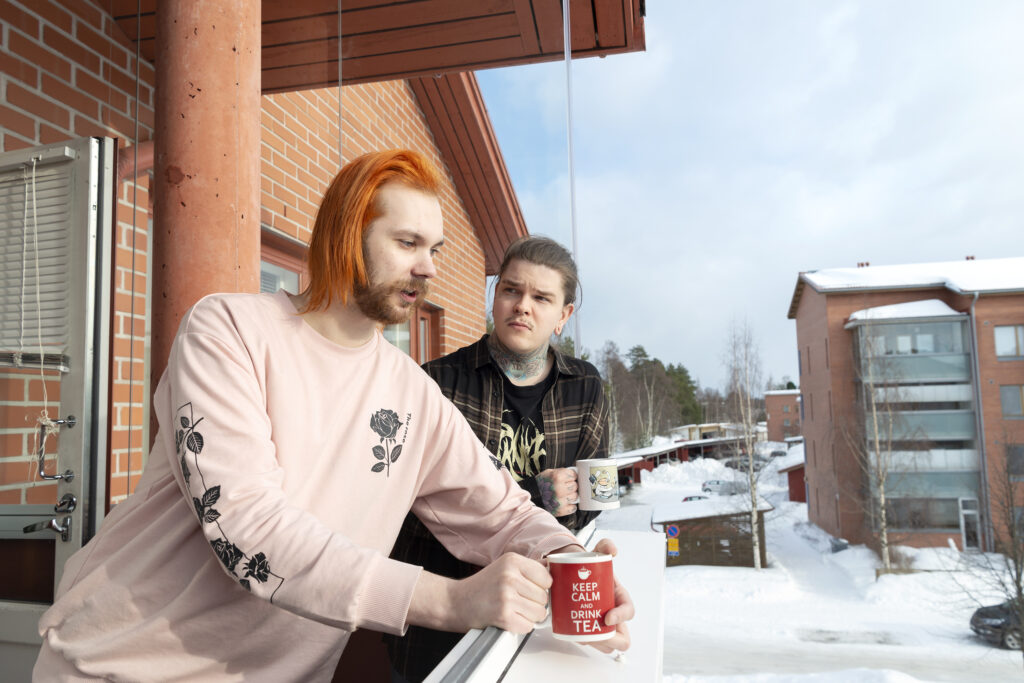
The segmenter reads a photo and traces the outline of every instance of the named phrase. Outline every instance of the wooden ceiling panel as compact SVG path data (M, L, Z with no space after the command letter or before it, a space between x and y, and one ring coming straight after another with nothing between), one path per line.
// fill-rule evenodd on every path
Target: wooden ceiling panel
M343 73L346 84L555 60L563 58L561 0L343 0L342 26L344 31ZM263 88L268 92L337 85L337 0L262 0ZM639 11L643 0L571 0L573 56L596 56L644 49L643 18ZM129 38L138 42L141 54L152 63L155 56L156 11L159 0L98 0Z

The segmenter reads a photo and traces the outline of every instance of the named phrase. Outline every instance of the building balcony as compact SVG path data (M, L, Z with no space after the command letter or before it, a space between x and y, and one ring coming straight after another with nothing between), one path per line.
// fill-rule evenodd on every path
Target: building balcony
M891 470L905 472L979 472L980 464L978 451L974 449L949 449L935 448L930 450L914 451L893 451L887 455ZM874 459L876 454L872 450L869 455Z
M895 412L891 416L885 413L879 414L879 429L881 438L887 438L890 432L889 419L893 420L891 432L894 441L958 441L973 440L976 435L974 410L939 410L937 411L909 411ZM869 421L865 428L865 438L871 443L873 436Z
M889 384L913 384L923 382L968 382L971 377L969 353L933 353L918 355L897 355L877 356L867 359L865 381Z

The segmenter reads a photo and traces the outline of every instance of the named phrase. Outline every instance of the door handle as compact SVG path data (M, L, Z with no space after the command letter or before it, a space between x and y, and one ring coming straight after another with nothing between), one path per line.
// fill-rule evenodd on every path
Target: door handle
M70 469L66 470L63 474L58 474L50 475L45 473L44 469L45 447L45 441L47 428L46 424L41 423L39 426L38 439L38 476L44 480L62 480L70 482L74 479L74 472ZM69 415L66 419L59 419L50 421L56 425L65 425L71 429L76 423L76 419L73 415Z
M72 493L65 493L59 502L55 505L54 509L56 513L69 513L75 511L77 504L77 499Z
M51 518L50 520L29 525L23 528L23 533L32 533L49 529L61 535L62 542L70 540L70 536L72 524L72 518L68 514L59 524L56 518Z

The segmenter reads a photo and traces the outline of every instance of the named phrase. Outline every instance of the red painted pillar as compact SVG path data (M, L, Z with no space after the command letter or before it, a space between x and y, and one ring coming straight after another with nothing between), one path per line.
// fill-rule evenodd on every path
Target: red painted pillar
M151 391L156 387L182 316L202 295L224 291L258 291L260 231L260 98L261 0L162 0L157 6L157 27L153 253Z

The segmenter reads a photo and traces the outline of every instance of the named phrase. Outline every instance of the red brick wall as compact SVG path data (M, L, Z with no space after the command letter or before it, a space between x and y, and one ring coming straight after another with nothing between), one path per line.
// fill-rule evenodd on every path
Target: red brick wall
M767 415L767 437L769 441L781 442L788 437L800 435L800 415L799 394L779 394L768 392L765 395L765 407ZM788 419L789 425L785 425Z
M0 151L9 151L84 136L109 136L119 138L121 148L136 141L136 63L133 46L104 9L87 0L0 0L0 21L4 28L0 50ZM114 276L115 300L112 341L114 346L111 427L110 497L115 501L124 497L137 479L143 463L144 401L148 389L144 383L146 287L146 258L148 246L149 180L144 174L136 185L128 181L119 185L116 213ZM138 141L152 138L154 67L143 61L138 75L139 107ZM134 215L135 275L132 279L133 199L137 193L138 212ZM130 318L134 283L135 321ZM10 457L6 444L1 457ZM135 340L131 344L131 329L135 329Z
M1024 360L998 360L995 354L994 327L998 325L1024 325L1024 294L983 296L979 297L975 310L978 338L977 342L980 370L981 401L985 434L985 450L988 467L988 478L994 507L992 511L994 527L998 531L1007 528L1003 515L1005 506L1001 502L1006 481L1006 444L1024 444L1024 420L1002 417L999 385L1024 385ZM1017 504L1024 500L1024 483L1017 483L1014 487L1017 491ZM965 298L965 304L969 307L969 300Z
M445 246L437 259L438 277L432 285L430 301L444 310L441 337L442 354L475 341L485 330L484 256L482 248L409 86L404 80L344 87L343 98L343 152L346 161L370 150L404 147L422 152L440 168L447 179L440 198L445 222ZM338 170L338 107L337 88L267 95L263 97L262 122L262 224L288 236L307 243L323 191Z

